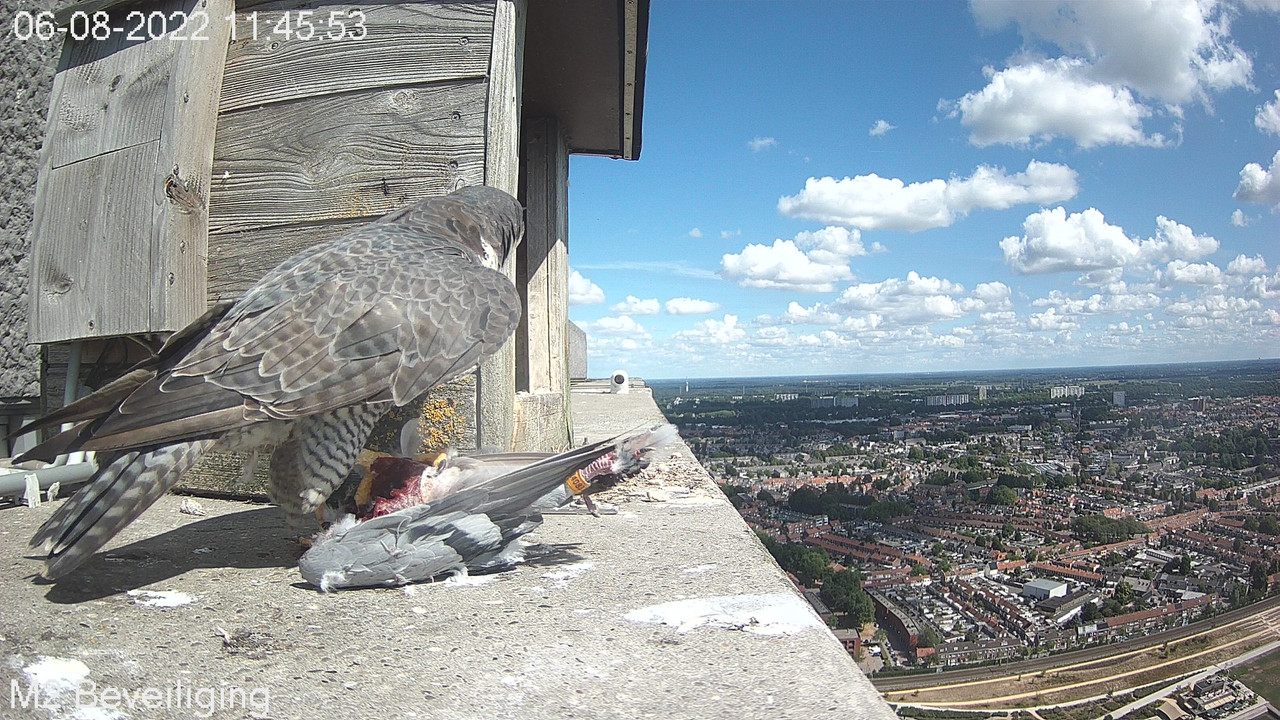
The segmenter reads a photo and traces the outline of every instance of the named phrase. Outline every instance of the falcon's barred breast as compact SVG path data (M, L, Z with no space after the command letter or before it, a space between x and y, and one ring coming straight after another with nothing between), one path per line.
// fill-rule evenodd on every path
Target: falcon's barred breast
M416 203L297 254L270 271L234 305L220 305L172 336L156 356L94 393L25 427L21 433L70 421L76 426L29 451L22 459L51 459L56 454L77 450L97 450L99 468L87 486L57 510L32 539L48 553L45 576L58 577L77 567L167 490L207 452L245 450L274 445L269 486L272 499L292 514L307 513L323 502L350 469L374 424L393 405L403 405L472 368L507 341L519 321L520 301L514 284L498 269L523 236L523 210L512 196L489 187L472 187Z

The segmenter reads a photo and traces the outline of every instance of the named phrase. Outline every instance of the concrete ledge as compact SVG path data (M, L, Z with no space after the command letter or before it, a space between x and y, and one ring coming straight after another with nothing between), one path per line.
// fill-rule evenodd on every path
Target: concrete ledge
M131 709L121 699L119 718L191 718L202 700L223 704L200 717L341 718L894 718L833 636L792 587L683 445L640 477L600 498L616 515L553 514L531 538L540 544L529 564L508 573L405 588L320 595L302 585L295 566L300 550L288 537L273 507L203 499L196 517L190 499L167 495L73 577L54 585L32 582L39 560L27 555L26 540L58 503L0 509L0 564L7 579L0 586L0 686L25 691L33 673L49 671L75 681L86 670L102 700L104 688L161 692L159 706ZM603 386L584 385L572 394L577 442L663 420L646 387L611 396ZM12 696L0 697L0 716L7 718L74 717L77 696L69 692L38 697L62 710L10 707Z

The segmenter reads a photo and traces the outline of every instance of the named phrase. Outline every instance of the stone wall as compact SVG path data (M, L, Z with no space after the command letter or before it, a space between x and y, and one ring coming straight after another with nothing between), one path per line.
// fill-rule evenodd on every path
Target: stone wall
M20 11L35 12L53 6L50 0L0 0L0 17L4 38L0 45L0 96L3 100L0 116L0 405L32 401L39 396L40 349L27 345L27 301L29 266L29 237L40 149L44 133L51 84L60 48L60 39L19 41L10 34L15 16Z

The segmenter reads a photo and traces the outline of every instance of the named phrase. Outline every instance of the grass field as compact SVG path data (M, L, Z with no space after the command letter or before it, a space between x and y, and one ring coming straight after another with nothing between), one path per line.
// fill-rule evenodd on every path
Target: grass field
M1248 664L1233 669L1230 674L1243 682L1252 690L1268 700L1274 706L1280 707L1280 650L1276 650L1254 660Z

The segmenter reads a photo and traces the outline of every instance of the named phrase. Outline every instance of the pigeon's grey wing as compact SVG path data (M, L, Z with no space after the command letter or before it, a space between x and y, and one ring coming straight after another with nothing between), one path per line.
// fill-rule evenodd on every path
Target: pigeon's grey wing
M463 570L469 558L485 556L501 549L503 542L501 530L485 515L458 512L436 515L430 505L420 505L366 521L345 532L318 539L299 561L300 571L306 580L324 591L346 588L388 586L427 581L444 574Z
M504 275L475 264L455 246L423 242L414 230L378 223L354 231L345 241L297 258L270 273L231 310L175 369L138 388L98 430L86 449L105 449L204 436L263 419L292 419L361 402L389 400L401 405L460 374L496 350L516 328L520 306L514 286Z

